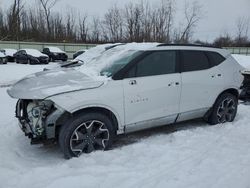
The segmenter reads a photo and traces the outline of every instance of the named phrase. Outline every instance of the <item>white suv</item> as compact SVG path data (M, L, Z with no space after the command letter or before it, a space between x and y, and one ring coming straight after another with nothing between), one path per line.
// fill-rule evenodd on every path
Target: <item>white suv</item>
M7 91L11 97L19 99L16 108L16 116L19 120L22 129L34 144L52 140L58 142L66 158L78 156L83 153L88 153L100 149L106 149L111 146L112 142L116 135L197 118L203 118L210 124L232 122L236 116L237 110L239 90L244 77L239 72L243 69L233 58L228 51L223 49L190 45L169 45L155 44L129 44L116 47L116 51L103 58L99 58L88 64L77 68L68 68L37 73L20 80Z

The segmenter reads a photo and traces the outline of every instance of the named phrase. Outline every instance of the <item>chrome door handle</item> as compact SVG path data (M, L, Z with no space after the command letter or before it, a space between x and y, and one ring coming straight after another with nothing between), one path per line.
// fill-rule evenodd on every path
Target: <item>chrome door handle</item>
M136 80L130 80L129 83L131 85L136 85L137 84Z

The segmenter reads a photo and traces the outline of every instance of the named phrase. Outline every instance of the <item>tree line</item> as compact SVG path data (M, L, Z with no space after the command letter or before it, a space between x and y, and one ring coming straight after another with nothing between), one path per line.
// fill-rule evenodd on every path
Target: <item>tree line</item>
M176 0L162 0L156 4L152 4L145 0L138 3L130 2L122 6L113 5L106 11L102 17L91 16L73 11L69 11L63 14L53 10L58 0L36 0L39 6L30 8L25 5L23 0L12 0L11 6L4 10L0 8L0 40L58 42L89 43L124 42L147 42L184 43L188 43L193 42L192 37L195 31L197 25L202 17L202 7L197 1L185 3L184 9L182 17L182 22L178 25L176 24ZM225 34L215 39L213 45L220 46L250 46L248 35L249 23L249 19L241 18L237 21L237 36L233 38L229 34ZM207 44L206 42L196 41L196 43Z

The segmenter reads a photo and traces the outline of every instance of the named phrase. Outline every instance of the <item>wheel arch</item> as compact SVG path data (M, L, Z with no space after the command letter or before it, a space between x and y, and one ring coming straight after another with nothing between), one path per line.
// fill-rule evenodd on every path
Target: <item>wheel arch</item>
M120 118L119 120L118 114L117 114L110 109L106 107L102 106L87 106L89 107L84 107L80 109L78 109L70 113L74 116L82 113L97 112L101 113L105 115L109 118L110 118L110 119L115 127L116 130L120 129L119 128L120 122Z
M227 89L226 89L219 94L216 98L213 104L206 113L203 118L207 121L208 121L208 118L212 112L212 110L216 102L219 98L220 96L226 93L229 93L237 97L238 100L239 96L239 92L238 89L234 88L229 88Z
M230 88L226 89L219 94L216 98L214 102L212 108L216 102L219 98L220 96L226 93L229 93L237 97L238 100L239 96L239 92L238 89L234 88Z
M230 88L228 89L227 89L222 92L218 95L217 100L222 94L226 93L229 93L237 97L238 99L239 95L239 91L235 88Z

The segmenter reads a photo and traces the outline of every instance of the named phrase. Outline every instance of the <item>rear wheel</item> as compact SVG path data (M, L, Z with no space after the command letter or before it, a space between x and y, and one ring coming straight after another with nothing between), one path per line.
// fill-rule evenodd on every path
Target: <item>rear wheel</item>
M112 143L115 133L112 123L109 118L102 114L92 112L94 113L90 113L80 114L74 117L64 124L61 129L59 135L59 143L60 147L64 154L65 158L77 157L84 153L90 153L96 150L104 150L110 147Z
M208 122L213 125L218 124L229 122L233 122L236 116L237 112L238 104L238 100L236 96L230 93L225 93L220 96L219 97L215 103L212 109L212 111L209 117L208 118Z

